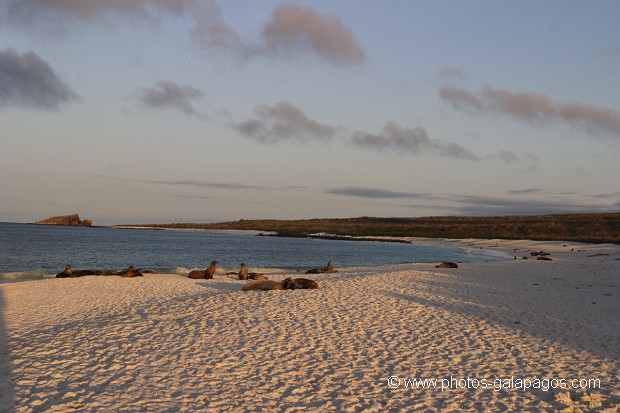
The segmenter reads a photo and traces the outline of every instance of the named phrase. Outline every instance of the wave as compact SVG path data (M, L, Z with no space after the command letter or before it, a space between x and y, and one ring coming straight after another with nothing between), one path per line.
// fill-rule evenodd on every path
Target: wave
M53 277L55 275L47 274L40 270L29 270L31 271L15 272L10 272L0 273L0 281L10 281L33 280L43 279Z

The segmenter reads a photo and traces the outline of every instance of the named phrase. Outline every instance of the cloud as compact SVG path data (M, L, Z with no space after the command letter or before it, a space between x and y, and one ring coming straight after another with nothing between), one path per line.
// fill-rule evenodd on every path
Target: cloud
M341 65L358 64L365 61L365 55L351 31L344 26L339 18L322 14L311 8L289 4L280 6L272 13L271 20L264 25L263 32L264 49L266 53L281 56L293 56L297 54L310 52L332 63Z
M459 144L431 138L424 127L409 128L403 127L394 121L387 122L378 134L358 131L352 133L346 132L346 128L321 123L308 117L302 110L286 101L282 101L272 106L265 104L257 105L254 110L255 118L240 122L228 124L237 132L258 142L272 144L285 141L292 142L309 142L316 141L327 142L337 137L344 137L345 141L354 146L361 149L374 150L379 152L390 151L396 153L416 156L430 153L445 158L475 161L485 159L498 159L507 163L527 163L535 167L541 161L533 155L526 153L519 154L506 150L500 150L496 153L483 157L479 157Z
M262 190L269 189L269 187L265 186L250 185L234 183L215 183L206 181L190 180L178 180L174 181L158 180L143 180L139 182L150 184L161 185L172 185L191 186L203 188L231 189L242 189L244 190L249 189Z
M234 30L226 24L218 5L214 0L206 0L202 6L198 3L194 5L194 17L197 22L196 27L190 32L193 38L199 45L243 53L247 53L247 48Z
M179 85L173 82L160 80L153 86L149 88L141 88L135 91L134 95L136 99L149 108L162 109L171 109L178 110L189 115L193 115L203 117L194 107L192 102L196 100L202 99L205 95L202 90L186 85Z
M507 191L508 194L519 195L525 194L540 193L544 191L544 189L540 188L525 188L527 189L513 190Z
M601 205L600 203L592 202L571 201L567 200L560 202L556 199L546 199L541 197L516 199L510 198L464 195L459 195L455 194L448 197L458 204L451 210L462 215L475 215L479 216L490 215L538 215L564 213L595 212L610 212L614 211L614 205Z
M614 192L612 193L607 193L592 195L593 197L598 198L604 199L611 198L620 198L620 192Z
M562 121L573 127L580 127L592 134L600 135L605 133L620 136L620 112L615 110L599 106L580 103L572 103L564 104L555 102L547 96L533 92L525 92L515 93L501 89L495 89L486 85L481 91L475 94L460 88L445 87L439 90L440 97L451 104L454 109L466 111L473 113L494 113L509 116L515 119L535 124L543 124L555 121Z
M115 181L143 183L155 185L191 186L203 188L232 189L255 189L260 190L273 189L267 186L250 185L235 183L216 183L208 181L196 180L158 180L136 179L122 178L106 175L94 175L97 178Z
M154 18L153 11L160 10L179 15L193 11L199 6L200 2L196 0L6 0L4 5L6 18L13 23L30 24L44 22L48 24L53 21L69 23L73 20L100 23L109 23L107 19L109 15L113 13L143 18Z
M352 187L343 187L339 188L332 188L325 191L326 193L331 194L356 197L376 199L410 198L425 197L429 197L431 194L421 193L416 193L392 191L376 188Z
M243 122L230 124L232 128L244 135L263 143L273 143L281 141L295 141L308 142L314 140L328 140L334 137L337 132L337 128L327 125L319 123L307 117L303 111L288 102L284 101L271 106L265 104L257 105L254 110L254 114L256 118Z
M423 127L409 128L402 127L396 122L392 121L385 124L383 128L379 134L372 134L365 132L354 132L351 138L351 142L357 146L366 149L372 149L381 151L386 150L417 155L429 152L437 154L443 157L466 160L477 160L478 157L460 145L455 143L448 143L435 139L430 138L428 132Z
M556 213L597 212L613 212L617 210L619 202L604 205L600 204L600 198L618 199L620 193L615 193L596 195L590 195L570 192L550 191L540 188L531 188L508 191L508 197L481 196L458 194L437 194L393 191L376 188L352 187L342 187L323 190L326 194L349 196L375 200L380 199L415 199L415 205L393 205L400 207L429 210L440 210L452 214L476 216L509 215L536 215ZM566 198L567 195L580 197L577 201Z
M254 185L235 183L221 183L199 180L157 180L124 178L106 175L94 175L95 178L103 179L113 181L141 183L153 185L182 186L189 186L201 188L211 188L229 190L296 190L305 189L308 187L300 186L280 186Z
M454 109L461 110L473 109L478 110L483 110L483 104L481 100L466 90L461 88L448 87L440 88L439 94L442 99L450 102L454 108Z
M59 78L49 64L34 52L21 53L11 48L0 52L0 106L26 107L49 110L57 109L59 105L78 99L78 95L65 83Z
M155 21L160 14L191 18L195 22L190 31L191 37L199 46L229 52L244 59L254 58L259 56L292 57L311 54L331 64L340 65L359 64L365 62L365 55L351 31L343 25L339 18L322 14L311 8L289 4L280 6L274 10L269 20L263 26L261 37L253 42L244 41L225 21L216 1L212 0L5 0L3 10L0 4L0 14L5 16L4 20L17 26L42 27L64 30L67 26L76 21L109 26L119 16Z

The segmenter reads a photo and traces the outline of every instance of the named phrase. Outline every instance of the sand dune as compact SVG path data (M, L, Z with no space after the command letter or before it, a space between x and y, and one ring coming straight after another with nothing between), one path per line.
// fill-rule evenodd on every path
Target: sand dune
M462 240L461 245L493 247L523 256L531 249L550 251L553 261L514 260L462 265L457 269L436 269L432 263L366 268L341 268L338 273L311 276L321 284L319 290L241 291L243 283L232 276L216 275L215 280L191 280L179 275L146 275L142 278L96 277L42 280L0 284L0 337L5 343L0 366L10 372L0 381L1 411L33 412L62 411L189 412L384 411L618 411L620 404L620 246L550 243ZM441 380L465 381L511 379L600 379L600 389L533 389L457 388L440 390ZM438 379L437 388L412 388L412 379ZM284 272L272 278L279 279L300 274Z

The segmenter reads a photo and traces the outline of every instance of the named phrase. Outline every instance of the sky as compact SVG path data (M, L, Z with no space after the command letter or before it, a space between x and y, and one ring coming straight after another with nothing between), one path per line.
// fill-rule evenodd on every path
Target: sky
M615 0L585 1L511 1L323 0L294 2L241 0L0 0L0 222L27 222L76 212L98 225L268 219L338 218L363 216L402 217L449 215L532 215L556 213L620 212L620 2Z

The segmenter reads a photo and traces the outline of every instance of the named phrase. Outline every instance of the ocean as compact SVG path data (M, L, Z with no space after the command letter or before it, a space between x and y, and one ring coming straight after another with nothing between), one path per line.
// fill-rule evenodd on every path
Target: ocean
M50 226L15 223L0 223L0 281L45 278L62 271L68 262L75 269L111 269L118 270L132 265L137 268L148 269L163 273L183 274L194 268L206 268L213 259L218 261L218 267L237 271L241 262L246 263L250 269L279 269L302 270L325 266L330 259L335 267L362 266L444 261L463 262L477 262L511 258L493 251L469 249L443 245L417 245L402 243L257 236L251 233L217 231L155 230Z

